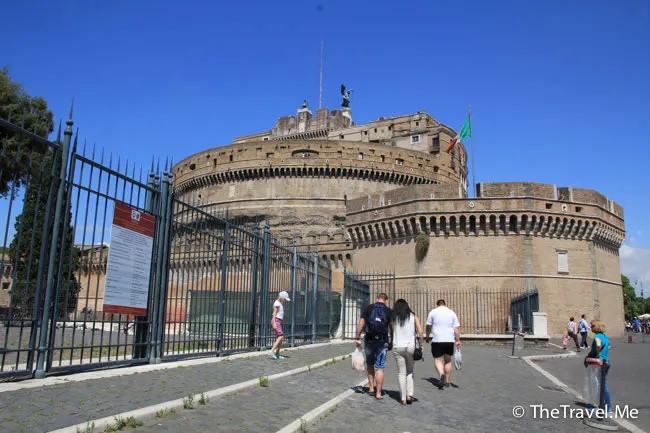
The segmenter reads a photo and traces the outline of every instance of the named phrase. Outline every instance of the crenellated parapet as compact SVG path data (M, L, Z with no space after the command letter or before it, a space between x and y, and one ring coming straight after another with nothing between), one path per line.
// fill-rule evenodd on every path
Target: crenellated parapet
M617 251L625 239L624 222L622 216L609 209L617 209L608 201L596 203L569 202L547 198L516 196L472 199L440 198L436 194L441 192L438 185L421 185L392 191L391 199L378 200L376 194L365 199L352 200L348 208L347 233L356 248L377 243L408 239L422 232L439 237L464 236L536 236L557 239L588 240Z
M466 155L462 148L454 155L445 152L427 153L423 146L423 151L405 149L374 143L349 142L342 140L297 140L289 142L249 142L220 147L192 155L174 166L174 189L181 194L200 188L249 180L262 180L270 178L300 177L356 179L391 183L397 186L404 185L441 183L458 185L462 178L466 178Z

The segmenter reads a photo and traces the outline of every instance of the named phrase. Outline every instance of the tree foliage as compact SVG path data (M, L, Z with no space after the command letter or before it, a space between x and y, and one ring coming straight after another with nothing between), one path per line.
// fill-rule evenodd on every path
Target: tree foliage
M53 114L48 108L47 102L42 98L29 96L21 85L11 80L8 68L0 69L0 119L7 120L40 137L48 137L54 127ZM12 189L12 185L17 191L40 167L40 156L46 151L45 146L27 136L0 127L0 197L6 196Z
M636 296L635 288L631 284L629 278L624 275L621 275L622 280L622 284L625 318L629 320L635 317L643 314L650 313L650 299L645 299Z
M11 291L12 319L32 317L37 291L41 291L41 300L39 310L43 308L48 269L50 258L50 249L54 241L53 235L55 214L54 205L60 181L57 176L52 177L52 166L57 155L48 151L43 162L43 170L41 174L32 176L26 187L22 212L16 219L15 228L16 234L9 247L9 257L14 267L15 277ZM80 254L78 249L73 246L74 232L72 225L72 215L69 205L59 222L59 235L57 241L57 253L55 257L54 275L55 287L59 281L58 300L55 292L49 308L58 303L57 318L62 318L68 312L74 311L80 288L75 276L80 268ZM62 239L65 243L65 248L61 254ZM58 172L60 164L56 165L54 173ZM50 210L49 219L47 215L48 201ZM42 273L39 282L39 267ZM63 265L59 267L62 259Z
M56 199L60 181L59 174L62 160L61 152L55 151L54 146L41 143L30 137L30 133L46 139L53 130L53 115L44 99L30 97L22 86L12 81L6 68L0 71L0 118L7 120L19 128L0 127L0 197L13 193L10 199L15 200L18 192L23 192L21 213L16 217L14 238L5 252L12 264L14 275L11 291L11 319L32 318L34 310L36 297L39 292L41 301L38 310L44 307L45 288L47 284L50 251L54 241L53 237ZM79 251L73 247L74 230L72 226L72 215L69 203L59 223L59 236L57 242L57 251L53 277L56 284L61 284L57 302L55 292L50 308L58 302L58 317L62 316L76 305L76 299L79 289L75 276L79 268ZM59 260L63 260L63 266L59 270ZM19 204L14 202L13 207L19 208ZM63 228L67 220L67 229ZM29 133L21 132L21 128ZM63 246L63 258L61 252Z

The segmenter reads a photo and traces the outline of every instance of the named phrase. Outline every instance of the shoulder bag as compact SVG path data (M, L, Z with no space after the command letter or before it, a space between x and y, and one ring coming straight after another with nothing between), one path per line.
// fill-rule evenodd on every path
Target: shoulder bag
M414 351L413 358L416 361L423 360L423 352L421 347L419 347L418 340L418 333L417 328L415 325L415 317L414 315L414 319L415 339L415 347Z

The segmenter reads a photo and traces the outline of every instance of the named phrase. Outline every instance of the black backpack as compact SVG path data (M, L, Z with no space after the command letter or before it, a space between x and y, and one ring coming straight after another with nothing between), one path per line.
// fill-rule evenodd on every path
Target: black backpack
M380 339L387 338L388 334L388 318L387 309L385 305L378 303L373 305L369 315L369 319L366 328L366 333L369 339Z

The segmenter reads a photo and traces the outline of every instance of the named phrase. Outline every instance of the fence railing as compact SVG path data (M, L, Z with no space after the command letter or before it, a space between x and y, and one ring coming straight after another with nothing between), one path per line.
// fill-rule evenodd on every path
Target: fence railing
M375 301L378 294L383 292L389 296L389 307L398 299L405 299L414 313L418 316L424 325L429 312L435 307L438 300L444 299L448 307L455 311L461 324L461 333L466 334L503 334L519 329L520 322L522 332L532 333L532 311L538 311L539 304L536 291L529 292L516 289L445 289L429 288L421 290L404 289L396 287L394 274L346 274L344 278L343 338L354 338L357 324L365 307ZM515 321L513 326L512 313L522 322Z
M208 213L203 208L183 203L173 194L171 166L152 168L147 175L130 163L79 145L78 135L73 132L72 111L61 140L61 129L55 142L46 139L52 127L38 123L31 132L6 120L0 120L0 213L7 217L0 221L0 314L0 378L29 376L44 377L48 372L147 362L187 356L218 355L241 350L257 350L270 347L276 338L271 326L272 306L280 291L290 292L291 302L285 305L284 331L289 345L298 345L328 339L339 324L340 299L332 295L330 269L319 261L317 251L299 255L295 243L285 244L273 238L268 224L230 217L226 209ZM146 315L122 314L104 311L105 285L111 278L109 257L115 210L118 204L155 218L146 299Z

